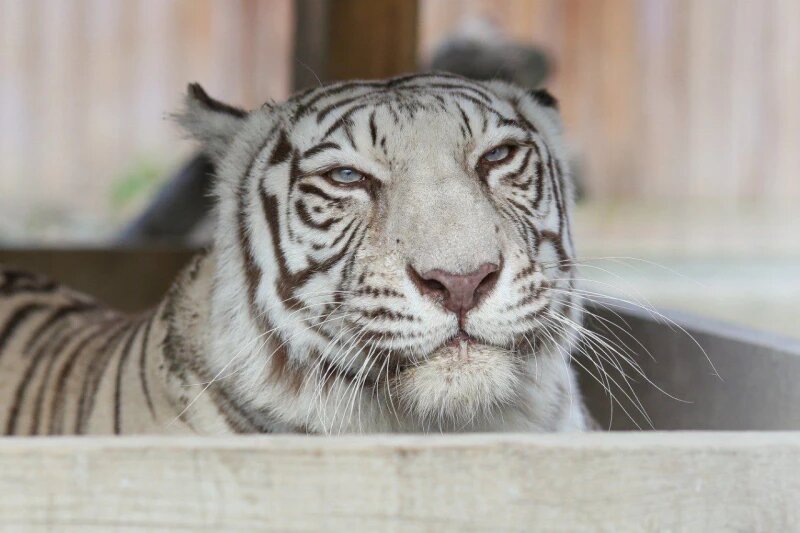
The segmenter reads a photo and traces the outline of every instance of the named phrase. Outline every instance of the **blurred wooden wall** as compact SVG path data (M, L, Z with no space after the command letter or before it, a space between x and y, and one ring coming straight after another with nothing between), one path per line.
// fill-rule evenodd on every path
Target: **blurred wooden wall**
M443 32L459 27L467 13L478 13L495 21L510 37L545 48L557 62L557 71L551 85L561 100L571 140L583 159L589 188L593 198L663 200L720 199L715 203L729 206L754 201L786 204L800 199L800 0L427 0L421 4L420 50L424 57L439 41Z
M734 208L744 202L783 203L800 200L800 1L796 0L420 0L418 32L421 58L470 14L478 14L495 20L509 37L542 46L556 59L557 69L552 86L562 101L570 139L581 159L592 198L604 200L626 199L668 202L703 199ZM178 164L190 149L164 115L178 105L186 81L201 80L211 94L249 107L288 95L293 64L293 0L0 0L0 240L33 233L43 240L95 240L112 232L114 217L125 217L108 200L113 183L132 166L151 160L165 169ZM340 30L364 33L363 22L354 22Z
M270 98L282 99L289 93L293 0L0 0L0 239L30 232L59 241L64 235L95 240L110 231L109 220L114 218L110 199L112 184L137 165L152 164L166 171L178 164L192 148L165 116L179 105L187 82L200 81L212 95L241 105L256 106Z

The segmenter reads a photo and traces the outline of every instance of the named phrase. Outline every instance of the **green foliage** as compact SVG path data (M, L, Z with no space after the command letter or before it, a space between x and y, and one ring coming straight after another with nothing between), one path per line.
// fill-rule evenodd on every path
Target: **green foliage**
M145 198L149 197L161 183L165 174L164 165L157 163L154 159L147 157L140 157L130 165L128 169L119 178L115 179L111 187L111 205L115 212L125 211L138 204Z

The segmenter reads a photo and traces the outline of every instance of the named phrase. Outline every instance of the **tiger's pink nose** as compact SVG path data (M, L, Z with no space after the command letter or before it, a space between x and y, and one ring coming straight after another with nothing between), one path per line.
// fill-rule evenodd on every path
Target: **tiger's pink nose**
M481 298L490 292L494 286L499 276L499 265L492 263L484 263L476 271L466 274L457 274L438 269L431 270L421 274L417 273L413 268L409 266L409 274L422 294L437 299L441 299L442 305L447 309L459 315L461 321L466 313L477 305Z

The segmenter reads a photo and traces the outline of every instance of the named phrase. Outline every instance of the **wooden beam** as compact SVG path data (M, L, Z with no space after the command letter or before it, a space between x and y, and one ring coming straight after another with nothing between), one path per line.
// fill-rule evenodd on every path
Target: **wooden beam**
M298 0L296 7L295 67L294 85L296 90L312 86L320 81L325 82L352 79L366 79L383 78L416 71L418 1L411 0Z
M800 527L800 433L661 433L657 432L543 435L388 436L327 438L307 437L155 438L0 438L0 529L108 531L115 528L218 530L482 531L571 530L636 531L688 530L793 531Z
M0 249L0 266L38 273L73 289L83 292L116 309L131 312L141 311L157 304L166 292L177 274L198 250L186 248L142 247L125 248L45 249Z

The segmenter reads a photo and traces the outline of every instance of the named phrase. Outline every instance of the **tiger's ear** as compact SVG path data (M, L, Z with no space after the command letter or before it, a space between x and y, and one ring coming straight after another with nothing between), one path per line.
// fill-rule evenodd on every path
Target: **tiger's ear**
M551 108L557 112L559 108L558 100L546 89L542 88L529 91L529 95L539 104L544 107Z
M528 91L528 96L543 110L545 115L551 120L556 127L560 130L562 129L562 124L558 100L546 89L542 88Z
M187 88L183 110L173 116L185 131L202 144L203 150L215 163L220 161L224 156L235 135L241 128L247 116L247 112L211 98L198 83L190 83Z

